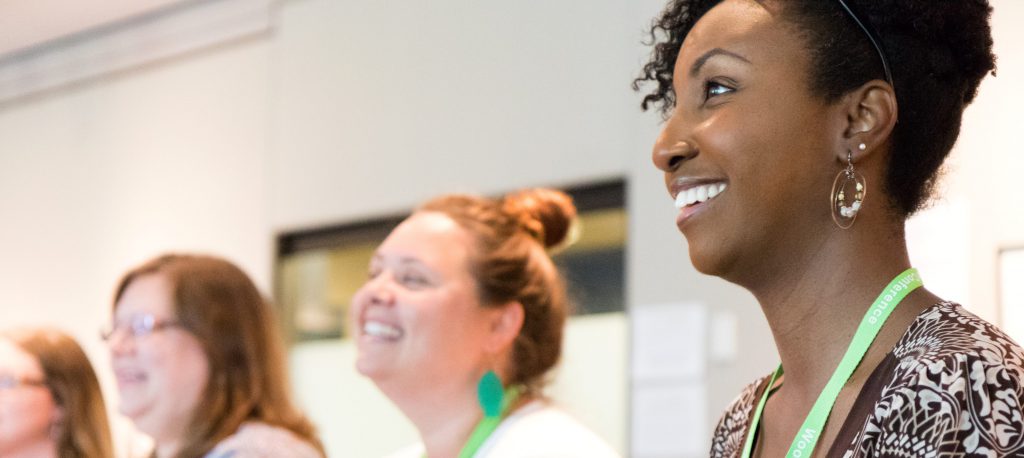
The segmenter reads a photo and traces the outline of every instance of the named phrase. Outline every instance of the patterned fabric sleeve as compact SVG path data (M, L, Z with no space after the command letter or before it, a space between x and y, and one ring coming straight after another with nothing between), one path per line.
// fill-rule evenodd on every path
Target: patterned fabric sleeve
M1024 355L1020 347L991 325L951 305L934 309L934 320L924 320L917 329L911 329L905 343L894 350L899 363L892 380L883 390L874 410L844 456L851 457L1024 457L1024 392L1022 388Z
M759 399L758 395L762 392L762 385L766 384L769 377L765 376L744 388L740 395L732 401L720 419L714 431L711 448L709 456L715 458L728 458L737 457L741 454L748 429L752 419L753 411Z

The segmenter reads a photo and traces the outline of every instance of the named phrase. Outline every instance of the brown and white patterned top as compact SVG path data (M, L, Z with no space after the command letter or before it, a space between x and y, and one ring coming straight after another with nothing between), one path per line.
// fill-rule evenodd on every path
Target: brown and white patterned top
M944 302L928 308L919 315L893 349L873 372L858 396L836 439L826 455L831 458L896 457L1024 457L1024 349L998 329L954 303ZM741 454L753 411L768 381L768 377L763 377L745 388L724 413L714 433L710 457L737 457Z

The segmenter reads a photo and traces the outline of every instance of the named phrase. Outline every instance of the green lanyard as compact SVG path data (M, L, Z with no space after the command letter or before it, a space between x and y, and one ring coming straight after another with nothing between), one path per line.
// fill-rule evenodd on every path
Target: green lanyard
M917 270L912 268L905 271L892 280L874 302L865 315L839 365L822 391L795 437L787 454L787 458L798 458L810 456L814 449L826 421L839 393L860 362L891 312L909 293L923 285ZM781 364L772 375L755 410L741 457L747 458L751 455L753 442L766 401L777 378L784 373Z
M473 458L476 453L499 426L511 407L518 399L520 392L519 387L509 387L504 393L500 415L491 417L484 416L474 429L469 439L459 453L458 458ZM421 457L427 458L425 451Z
M511 387L505 390L501 405L501 411L500 415L494 416L485 416L477 425L473 431L469 439L460 452L457 458L473 458L479 449L499 426L508 413L509 409L514 405L519 396L519 391L518 387Z

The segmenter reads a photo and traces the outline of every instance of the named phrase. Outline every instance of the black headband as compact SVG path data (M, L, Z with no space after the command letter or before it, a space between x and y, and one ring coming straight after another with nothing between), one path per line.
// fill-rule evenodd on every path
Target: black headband
M843 9L855 22L867 36L879 55L885 75L886 79L895 91L895 85L886 56L880 44L866 23L862 22L844 0L838 0L838 2Z

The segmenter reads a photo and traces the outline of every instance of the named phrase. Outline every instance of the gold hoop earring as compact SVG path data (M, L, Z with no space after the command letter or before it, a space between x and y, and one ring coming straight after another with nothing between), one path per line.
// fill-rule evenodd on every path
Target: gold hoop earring
M831 194L831 213L834 221L840 228L845 229L852 227L863 202L866 192L866 182L862 175L855 171L852 161L852 151L848 151L846 168L839 172L834 182ZM866 150L866 145L862 143L858 145L858 149L862 151Z

